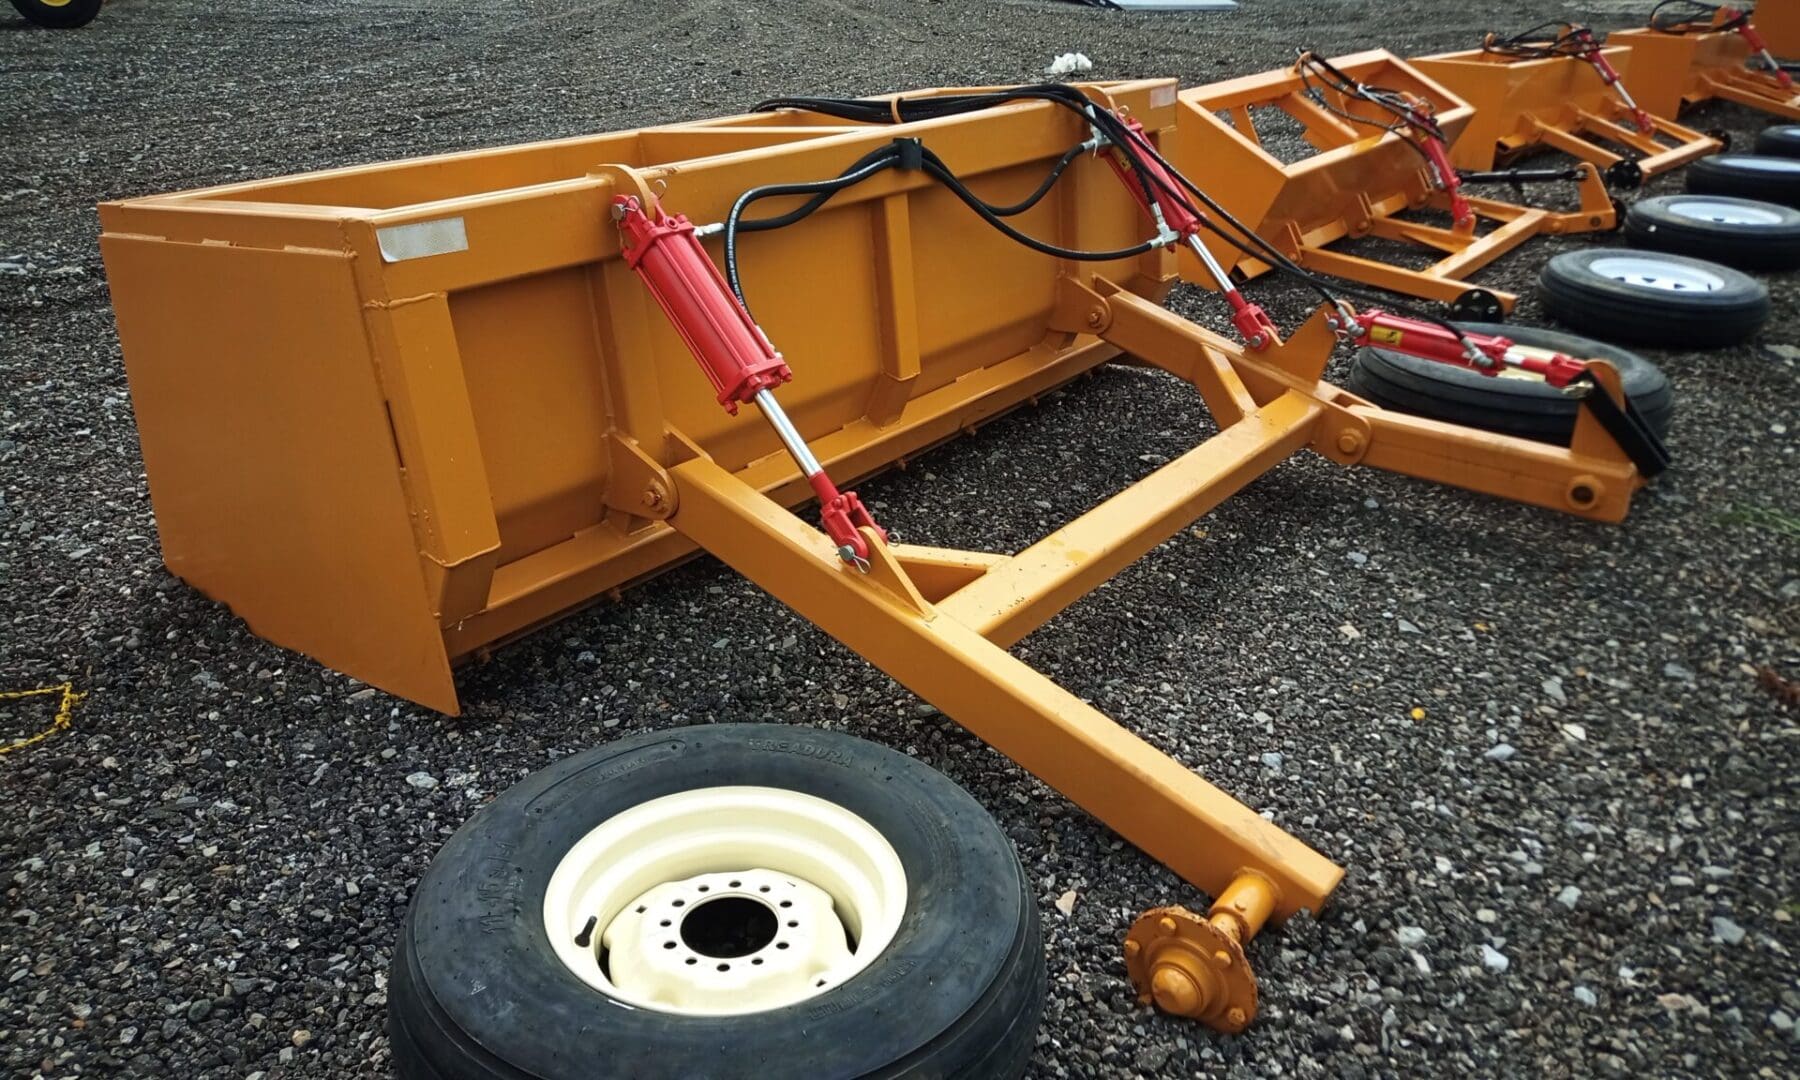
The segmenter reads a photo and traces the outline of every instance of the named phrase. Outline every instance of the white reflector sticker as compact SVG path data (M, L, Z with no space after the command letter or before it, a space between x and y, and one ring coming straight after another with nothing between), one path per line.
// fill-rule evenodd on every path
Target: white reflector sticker
M377 230L378 243L384 261L390 263L469 250L463 218L453 217L384 227Z
M1155 109L1175 104L1177 97L1177 84L1171 83L1153 88L1150 94L1150 106Z

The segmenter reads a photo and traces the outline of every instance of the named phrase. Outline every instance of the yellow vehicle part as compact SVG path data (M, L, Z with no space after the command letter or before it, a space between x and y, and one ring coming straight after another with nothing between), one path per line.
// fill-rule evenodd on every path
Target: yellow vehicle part
M1384 411L1320 379L1336 340L1324 309L1289 340L1253 354L1159 306L1175 268L1165 251L1107 263L1071 264L1030 251L970 220L967 209L920 174L891 171L845 191L799 227L744 236L740 263L761 323L793 369L786 409L827 468L844 481L885 468L1126 353L1191 382L1218 422L1219 433L1017 555L885 543L870 529L867 573L845 565L829 538L793 511L811 492L766 425L722 411L683 342L624 262L609 207L623 193L712 223L751 185L828 177L898 136L921 139L989 200L1016 198L1089 133L1085 121L1044 101L1024 101L976 113L896 125L855 124L788 110L261 181L103 205L104 251L165 559L173 571L244 618L256 633L387 690L449 713L457 709L452 665L703 551L719 557L1210 895L1257 899L1235 926L1240 946L1264 924L1325 904L1343 870L1012 655L1008 647L1275 465L1301 449L1599 520L1621 520L1642 477L1585 410L1569 447L1548 446ZM1086 154L1018 227L1063 246L1122 249L1145 236L1138 209L1103 163ZM1174 82L1151 80L1088 87L1166 141L1176 122ZM1623 401L1615 372L1595 366L1601 385Z
M1783 87L1773 76L1746 67L1752 53L1747 40L1736 31L1725 30L1688 34L1671 34L1645 27L1608 33L1607 45L1629 47L1633 56L1632 68L1622 76L1627 88L1640 105L1656 116L1677 117L1681 107L1715 99L1730 101L1792 120L1800 120L1800 95ZM1760 10L1754 23L1760 31L1768 20Z
M1481 198L1468 200L1478 216L1494 226L1488 231L1447 228L1403 217L1408 212L1448 207L1423 159L1399 136L1342 118L1341 112L1391 125L1393 119L1326 89L1320 90L1337 113L1318 104L1295 69L1284 69L1182 91L1172 161L1206 188L1223 207L1289 259L1311 269L1399 293L1455 304L1476 288L1464 278L1537 235L1611 229L1617 214L1596 170L1584 169L1580 212L1560 213ZM1379 49L1332 60L1335 66L1358 81L1402 92L1430 104L1455 153L1476 113L1467 103L1409 64ZM1444 257L1421 270L1332 249L1340 241L1368 237L1407 244ZM1272 110L1285 115L1284 127L1297 126L1312 155L1288 163L1259 121L1273 121ZM1248 279L1269 270L1269 261L1250 257L1218 238L1208 238L1209 249L1227 268ZM1183 278L1208 285L1197 261L1183 255ZM1517 302L1510 293L1494 292L1505 311Z
M1645 178L1665 172L1722 149L1720 141L1652 113L1653 133L1639 131L1623 101L1586 60L1575 57L1523 58L1477 49L1409 59L1412 66L1474 107L1474 116L1452 150L1452 162L1461 169L1487 170L1541 150L1558 150L1603 171L1628 159L1605 144L1629 148ZM1632 67L1632 49L1608 47L1602 53L1623 79Z

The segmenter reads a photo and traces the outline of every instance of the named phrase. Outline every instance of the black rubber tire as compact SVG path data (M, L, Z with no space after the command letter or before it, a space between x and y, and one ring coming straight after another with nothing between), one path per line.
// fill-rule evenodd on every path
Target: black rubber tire
M1726 154L1698 159L1686 169L1686 188L1690 193L1726 195L1800 208L1800 159L1780 156Z
M11 0L12 6L28 21L43 27L64 29L84 26L92 21L100 12L104 0L69 0L67 4L55 5L39 0Z
M801 727L733 724L694 727L633 737L570 757L527 778L482 809L445 844L416 888L395 950L389 984L389 1030L397 1075L405 1080L589 1080L600 1077L760 1077L794 1074L798 1062L807 1077L1014 1077L1023 1072L1034 1045L1045 993L1045 960L1034 893L1006 837L979 804L947 778L909 757L849 736ZM580 982L551 950L541 910L551 872L577 839L625 809L671 793L719 785L758 785L800 791L838 804L867 820L896 849L906 872L908 904L895 940L865 969L836 988L787 1008L740 1016L684 1016L628 1006Z
M1632 246L1713 261L1744 270L1781 271L1800 267L1800 210L1777 204L1726 196L1689 194L1657 197L1638 201L1628 212L1624 234ZM1708 204L1759 220L1730 222L1695 213Z
M1741 343L1755 333L1769 317L1771 305L1768 287L1739 271L1722 265L1672 254L1614 249L1591 249L1561 254L1550 260L1539 278L1540 292L1549 315L1571 330L1607 341L1674 347L1711 348ZM1715 290L1685 292L1647 287L1596 273L1591 267L1600 260L1619 257L1668 263L1672 272L1705 272L1722 282Z
M1757 155L1787 157L1800 157L1800 125L1776 125L1764 129L1758 136L1755 143L1754 151Z
M1570 442L1580 406L1576 399L1538 379L1484 375L1472 370L1370 346L1358 351L1347 383L1351 391L1385 408L1471 427L1566 446ZM1618 368L1625 393L1658 436L1667 435L1673 412L1673 391L1663 371L1639 355L1601 342L1529 326L1482 323L1456 323L1469 332L1506 336L1523 346L1554 350L1579 359L1604 359Z

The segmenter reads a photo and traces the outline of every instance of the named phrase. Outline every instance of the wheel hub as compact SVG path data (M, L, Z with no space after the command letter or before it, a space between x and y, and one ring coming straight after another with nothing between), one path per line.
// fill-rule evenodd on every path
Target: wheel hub
M765 868L706 874L658 885L640 896L613 920L601 937L607 971L614 986L627 994L692 1011L715 1013L743 1010L747 1006L770 1008L802 1000L828 987L838 970L853 958L848 935L829 895L816 886Z

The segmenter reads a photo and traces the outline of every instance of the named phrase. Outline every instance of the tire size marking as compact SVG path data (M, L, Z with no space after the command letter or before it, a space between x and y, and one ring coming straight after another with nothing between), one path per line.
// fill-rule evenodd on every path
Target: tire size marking
M478 918L482 934L487 935L505 932L514 920L519 907L518 902L524 891L523 876L515 871L511 861L517 845L500 841L492 841L478 866L482 879L476 883L475 890L479 903L484 909Z
M847 754L814 744L781 740L753 740L746 740L746 745L755 750L787 753L828 762L846 767L852 766L853 762Z
M901 958L890 963L888 972L877 982L865 982L859 986L852 982L852 988L826 995L817 1006L808 1009L807 1015L810 1020L820 1020L856 1007L866 1000L909 975L918 965L918 961L911 958Z
M680 755L686 744L677 738L635 750L621 757L604 759L587 768L559 780L526 804L524 810L528 813L549 813L548 809L539 808L544 804L552 802L565 803L579 798L589 790L654 763Z

